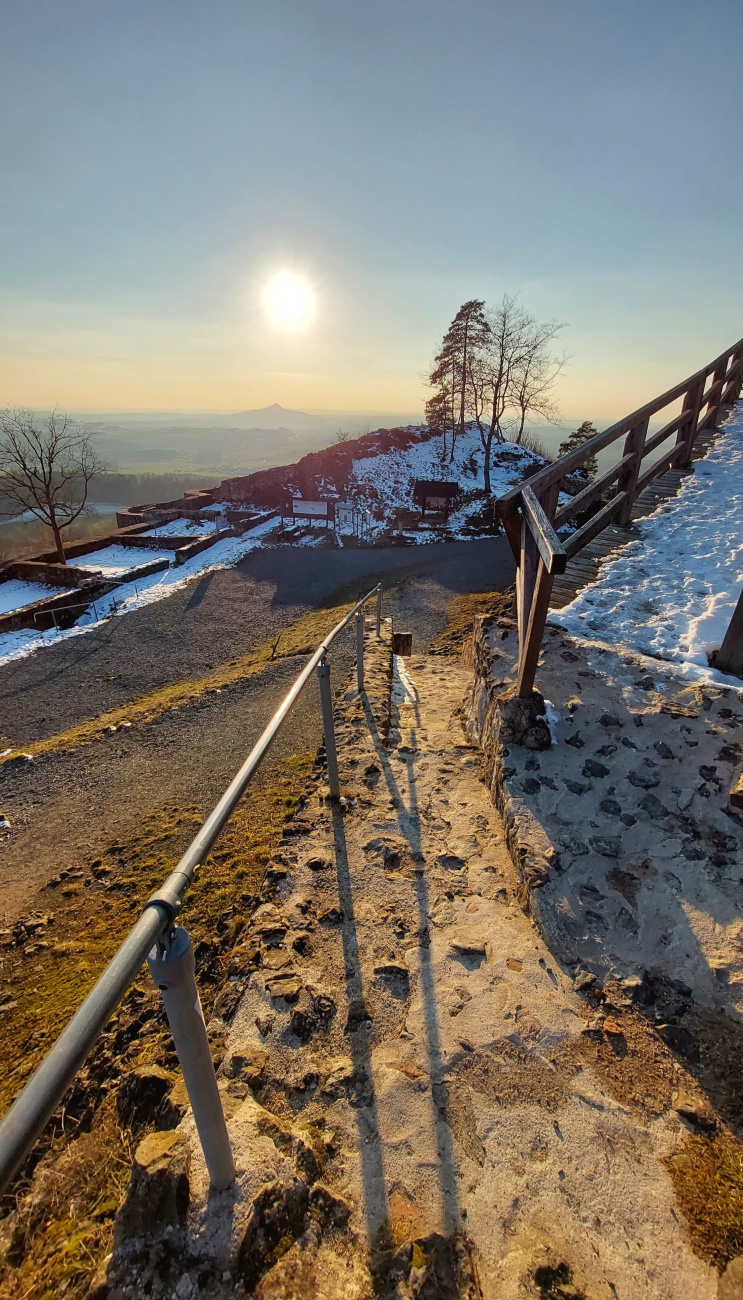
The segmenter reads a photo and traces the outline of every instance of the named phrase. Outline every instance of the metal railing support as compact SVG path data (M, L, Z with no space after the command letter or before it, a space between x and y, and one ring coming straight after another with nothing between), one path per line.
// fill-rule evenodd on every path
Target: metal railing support
M378 639L381 635L382 605L382 586L380 582L377 588L376 611L375 610L376 622L376 635Z
M359 694L364 693L364 631L365 631L363 610L358 610L355 616L356 632L356 667L357 689Z
M235 1167L195 978L195 961L190 937L184 928L178 926L167 939L153 948L147 959L149 971L160 992L187 1090L212 1187L217 1190L225 1190L235 1179Z
M94 986L0 1122L0 1193L5 1190L61 1101L67 1089L155 945L163 947L198 865L206 858L271 747L292 708L315 671L319 680L330 795L338 799L340 792L329 667L326 656L335 639L351 624L357 612L379 592L374 587L346 614L317 647L289 689L245 761L159 890L148 900L145 909ZM212 1125L211 1136L204 1136L197 1121L214 1187L227 1185L227 1158L213 1127L213 1103L208 1103L206 1126ZM188 1082L185 1058L180 1057L194 1111L199 1103L194 1099L209 1085ZM190 1008L196 1003L195 984ZM207 1143L211 1143L212 1155L207 1154Z
M330 665L324 658L316 668L319 685L325 750L329 785L331 798L338 799L340 795L340 787L333 715L333 704L330 680Z

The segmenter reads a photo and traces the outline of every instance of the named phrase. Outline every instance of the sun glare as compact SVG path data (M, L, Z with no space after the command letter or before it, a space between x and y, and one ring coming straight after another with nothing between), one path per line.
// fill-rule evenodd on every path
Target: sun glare
M271 277L264 290L263 300L266 313L271 323L278 328L297 330L302 329L308 324L314 313L314 303L312 290L305 278L295 272L281 271Z

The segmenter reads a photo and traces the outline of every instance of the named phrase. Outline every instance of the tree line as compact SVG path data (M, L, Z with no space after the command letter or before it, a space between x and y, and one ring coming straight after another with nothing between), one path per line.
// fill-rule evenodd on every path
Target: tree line
M452 463L456 441L470 422L477 425L482 446L485 490L491 492L490 471L493 445L508 440L521 444L528 416L538 415L551 422L557 418L552 396L554 384L567 358L553 350L553 343L563 326L557 321L540 322L507 294L495 308L487 308L484 300L470 300L461 306L444 336L427 379L433 394L425 405L428 426L440 432Z

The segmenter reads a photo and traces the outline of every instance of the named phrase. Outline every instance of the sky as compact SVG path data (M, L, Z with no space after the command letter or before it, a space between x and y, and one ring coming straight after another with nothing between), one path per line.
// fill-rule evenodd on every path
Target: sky
M0 405L86 409L240 409L267 406L421 411L427 394L423 378L447 324L463 300L515 294L539 318L563 320L562 345L571 357L557 391L562 411L599 421L621 416L701 366L743 335L740 246L743 188L739 138L743 113L740 0L277 0L4 0L0 4ZM305 285L313 308L303 328L282 327L265 310L266 285L281 272Z

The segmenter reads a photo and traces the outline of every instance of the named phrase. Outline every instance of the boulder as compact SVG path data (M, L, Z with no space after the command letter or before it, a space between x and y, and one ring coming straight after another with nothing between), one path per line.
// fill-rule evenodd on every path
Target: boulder
M131 1177L125 1200L117 1215L116 1234L119 1240L123 1237L150 1237L159 1235L168 1227L181 1226L185 1223L190 1197L189 1175L190 1163L190 1152L185 1136L178 1130L152 1132L140 1142L135 1153Z

